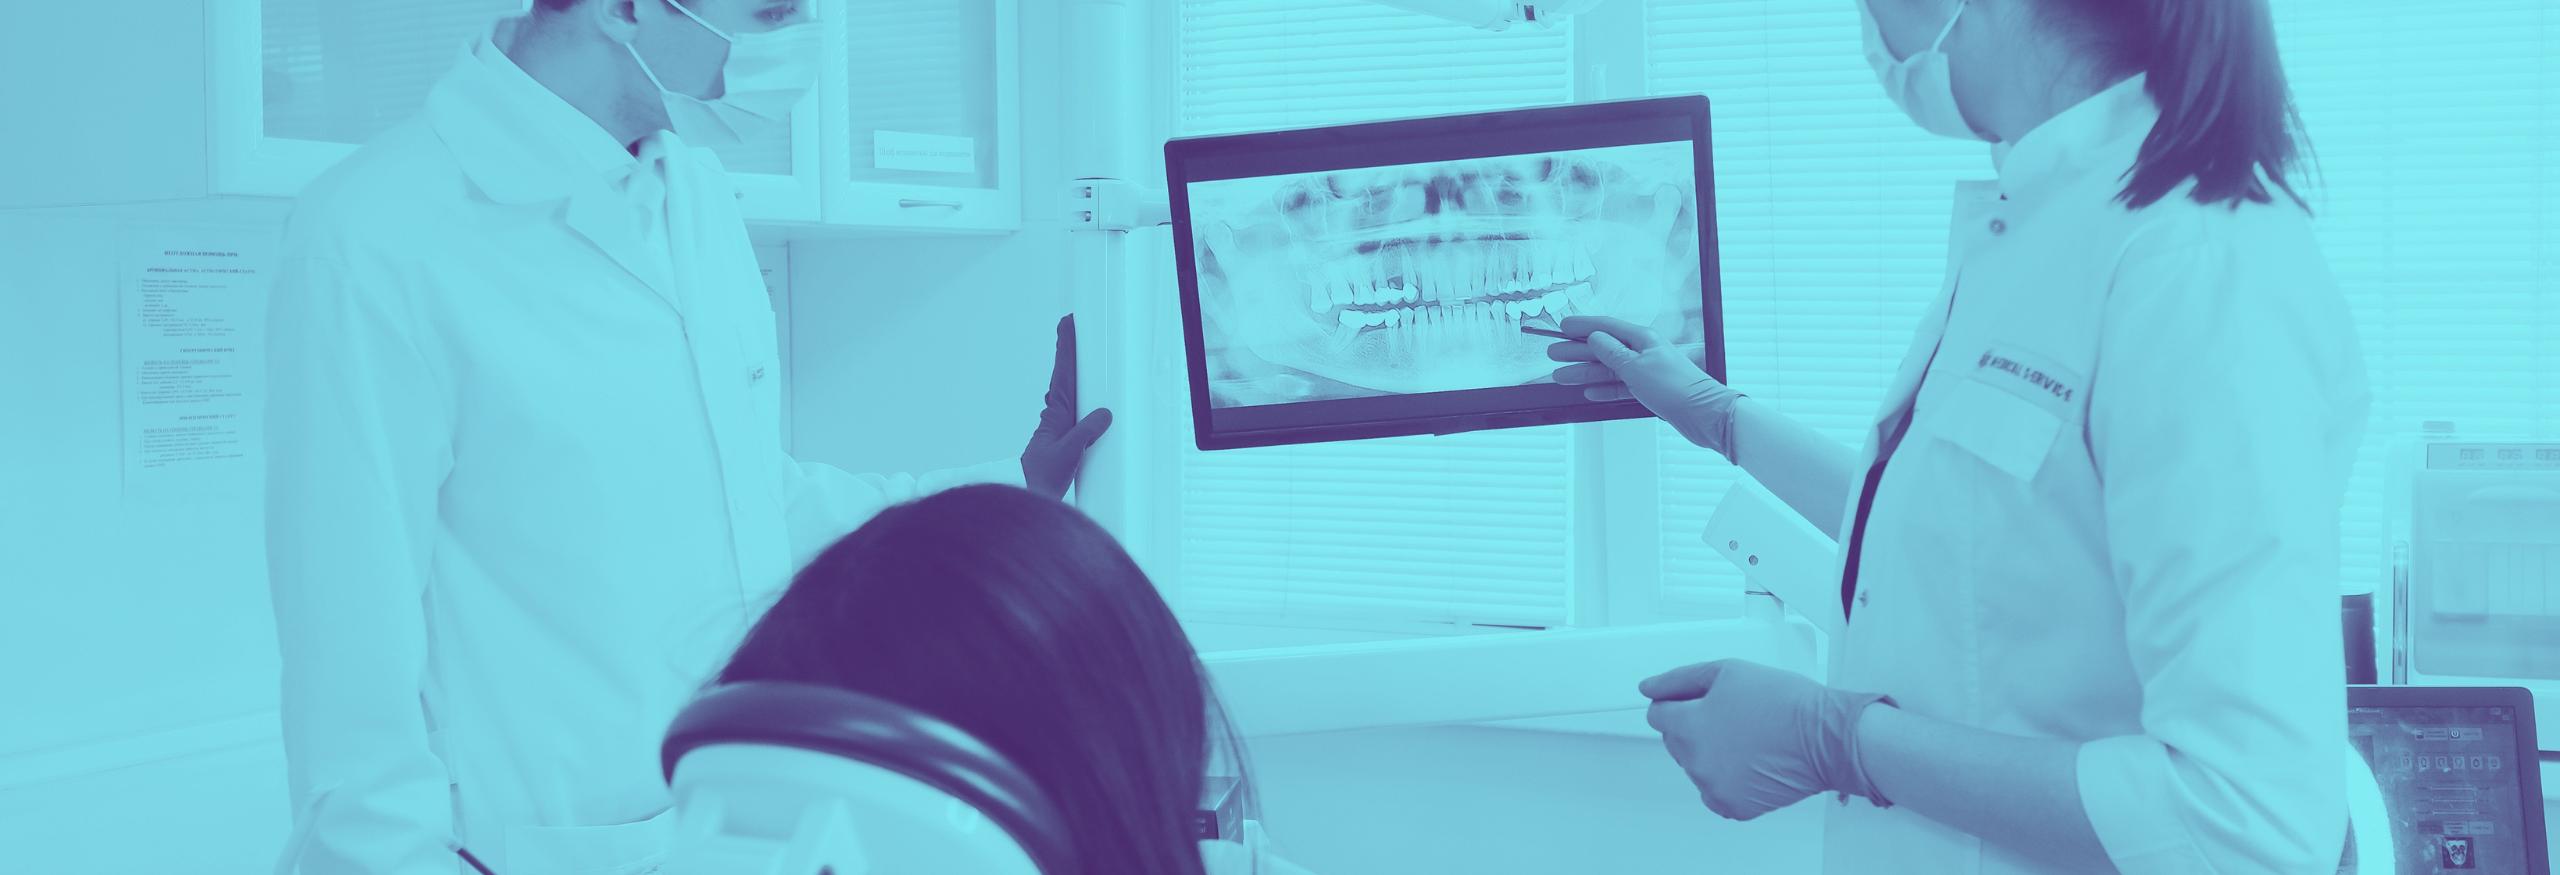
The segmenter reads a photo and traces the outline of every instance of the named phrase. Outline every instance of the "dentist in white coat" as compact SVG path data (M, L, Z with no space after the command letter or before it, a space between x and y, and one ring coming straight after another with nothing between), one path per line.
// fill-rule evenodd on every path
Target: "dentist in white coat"
M292 220L271 318L268 544L283 665L283 723L297 829L281 868L304 873L463 873L459 843L504 875L643 872L660 852L668 821L657 756L660 732L801 560L884 505L962 481L1009 482L1060 495L1108 414L1076 420L1067 325L1042 422L1021 459L923 476L856 475L791 459L782 449L775 325L731 187L707 147L779 122L815 79L820 36L801 0L543 0L470 46L415 117L355 154L310 187Z
M1860 449L1854 452L1711 380L1680 352L1623 323L1566 320L1559 379L1589 383L1594 397L1635 397L1694 441L1724 453L1841 541L1846 631L1834 645L1829 685L1742 660L1683 667L1643 682L1653 725L1715 813L1743 820L1827 792L1825 868L1835 873L2330 872L2343 851L2343 663L2336 610L2340 502L2369 402L2351 324L2288 179L2299 148L2266 0L1852 0L1863 8L1871 60L1891 97L1928 131L1991 142L1998 178L1957 185L1944 288L1925 316Z

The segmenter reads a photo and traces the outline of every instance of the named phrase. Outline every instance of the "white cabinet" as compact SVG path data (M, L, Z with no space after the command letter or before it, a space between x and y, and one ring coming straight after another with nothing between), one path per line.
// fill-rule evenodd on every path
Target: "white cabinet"
M416 114L432 88L495 20L522 11L525 0L218 0L208 23L214 188L226 194L290 195L329 164L388 127ZM745 197L742 205L751 220L806 221L818 218L818 132L813 97L799 111L790 130L719 152Z
M457 63L484 28L527 7L522 0L157 0L147 12L87 2L33 4L21 26L0 33L0 51L62 74L47 81L0 81L0 96L35 135L0 139L0 160L13 167L58 169L0 181L0 208L219 196L289 197L356 147L420 111L431 88ZM880 230L1003 231L1020 226L1017 0L821 0L827 64L788 132L721 151L751 221Z
M859 14L830 16L841 34L841 55L828 65L826 130L832 135L824 178L825 218L831 223L865 226L967 230L1005 230L1020 225L1022 200L1019 176L1019 50L1018 0L938 0L902 3L843 0Z

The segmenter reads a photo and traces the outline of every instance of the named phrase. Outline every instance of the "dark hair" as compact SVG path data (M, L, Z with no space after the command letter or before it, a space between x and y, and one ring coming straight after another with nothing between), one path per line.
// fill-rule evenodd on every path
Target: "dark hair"
M2271 203L2268 183L2307 208L2288 178L2305 153L2300 122L2281 63L2268 0L2050 0L2044 7L2069 14L2111 77L2147 72L2147 88L2162 114L2142 147L2120 200L2135 208L2149 206L2193 179L2193 199L2206 204Z
M1199 875L1203 865L1189 827L1213 756L1241 756L1194 649L1152 583L1106 531L1062 502L1006 486L969 486L889 508L826 550L799 574L719 675L718 682L789 681L836 686L899 702L950 722L1003 754L1050 794L1068 822L1077 872Z
M538 12L554 12L563 11L574 7L580 0L533 0L533 9Z

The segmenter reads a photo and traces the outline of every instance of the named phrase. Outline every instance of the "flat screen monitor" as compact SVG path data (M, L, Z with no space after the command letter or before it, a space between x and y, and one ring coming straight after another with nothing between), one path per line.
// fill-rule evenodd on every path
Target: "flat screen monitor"
M2350 740L2373 768L2389 814L2398 875L2549 875L2532 696L2524 688L2356 686L2349 688Z
M1707 99L1689 96L1559 106L1169 141L1166 159L1196 444L1205 450L1635 418L1648 415L1637 401L1587 401L1579 387L1556 384L1546 349L1555 340L1522 332L1578 314L1612 316L1647 327L1666 341L1694 349L1710 375L1725 378Z

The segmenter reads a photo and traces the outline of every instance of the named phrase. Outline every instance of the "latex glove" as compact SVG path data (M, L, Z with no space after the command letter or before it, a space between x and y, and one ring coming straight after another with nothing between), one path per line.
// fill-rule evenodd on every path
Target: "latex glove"
M1674 669L1641 682L1639 690L1652 701L1647 722L1662 735L1666 748L1699 789L1703 803L1718 816L1746 821L1824 791L1863 796L1884 805L1859 762L1856 727L1859 715L1871 704L1893 705L1888 697L1830 689L1798 674L1743 660L1721 660Z
M1062 498L1077 475L1086 451L1108 428L1112 417L1108 409L1097 409L1078 420L1076 348L1072 313L1058 322L1055 358L1049 386L1038 424L1020 458L1026 488L1053 498Z
M1731 458L1733 410L1742 395L1708 375L1689 353L1663 340L1646 328L1610 317L1574 316L1561 320L1559 331L1582 339L1552 343L1547 353L1552 360L1581 363L1557 368L1553 376L1558 383L1583 386L1585 397L1598 402L1633 398L1695 444Z

